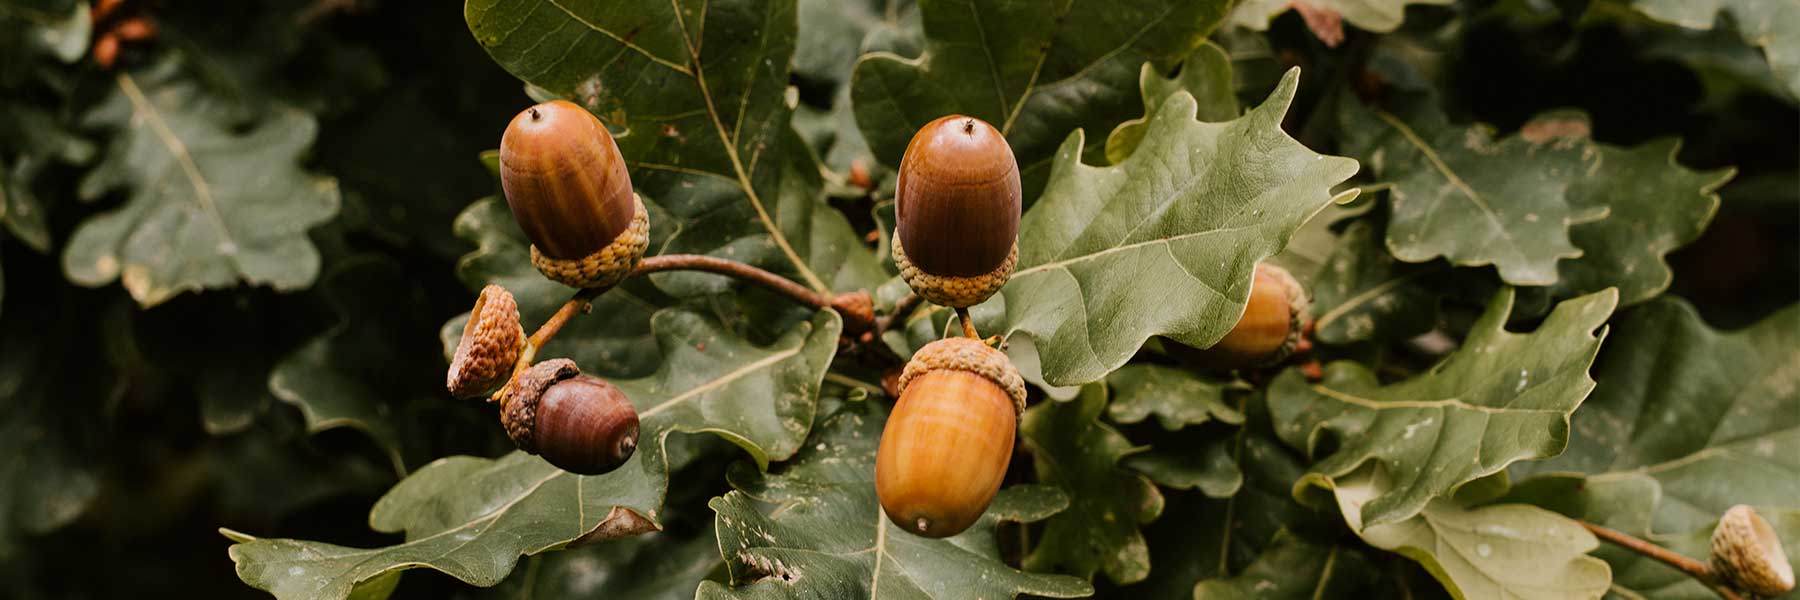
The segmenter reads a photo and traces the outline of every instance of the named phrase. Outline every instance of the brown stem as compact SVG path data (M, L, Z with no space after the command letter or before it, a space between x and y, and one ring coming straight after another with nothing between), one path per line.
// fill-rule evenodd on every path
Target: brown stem
M911 292L897 303L891 312L877 320L874 332L876 340L897 323L903 323L908 316L917 307L922 304L922 298Z
M981 339L974 326L967 308L956 308L955 312L961 324L965 336L971 339L979 341Z
M831 307L829 298L806 287L768 271L739 262L704 255L670 254L644 258L630 276L636 277L662 271L691 270L725 275L751 282L788 297L801 304L817 309L827 309Z
M1583 520L1577 519L1579 524L1601 539L1663 563L1688 575L1711 588L1723 598L1730 600L1742 600L1742 597L1729 587L1721 584L1718 576L1706 564L1618 530L1612 529Z

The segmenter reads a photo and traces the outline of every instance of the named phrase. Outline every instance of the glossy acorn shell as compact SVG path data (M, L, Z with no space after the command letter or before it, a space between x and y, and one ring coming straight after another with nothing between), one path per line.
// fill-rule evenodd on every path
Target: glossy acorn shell
M1017 240L1022 205L1019 169L1012 151L1001 132L982 120L953 114L933 121L917 131L906 149L899 169L896 191L896 231L912 264L926 273L939 276L970 277L992 273L1006 260Z
M535 440L537 453L559 468L583 475L595 475L609 472L624 464L635 452L639 431L639 419L636 411L625 394L611 383L596 377L583 375L555 383L545 390L540 399L537 411Z
M967 371L939 369L911 379L889 417L879 446L876 468L876 488L883 511L895 525L913 534L940 539L962 532L978 520L995 497L1005 475L1013 451L1017 414L1013 399L997 383Z
M610 133L595 116L574 103L559 100L536 105L518 114L508 126L501 141L500 172L503 191L519 226L543 255L566 260L582 259L604 248L629 226L636 207L627 167Z

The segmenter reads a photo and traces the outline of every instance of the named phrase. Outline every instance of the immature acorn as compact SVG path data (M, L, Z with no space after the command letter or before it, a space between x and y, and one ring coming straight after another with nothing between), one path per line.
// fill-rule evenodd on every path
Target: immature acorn
M893 256L903 278L919 296L940 305L962 308L981 303L1005 285L1017 262L1017 239L1022 205L1019 171L1013 152L1001 132L982 120L954 114L933 121L917 131L906 149L899 169L896 191L896 233L893 237Z
M946 338L921 348L906 366L899 379L900 396L886 424L877 454L876 488L881 506L888 518L900 528L925 537L940 538L954 535L970 527L985 511L997 493L1012 455L1017 419L1025 404L1024 382L1004 353L969 338Z
M478 396L503 384L511 374L525 343L526 337L521 325L517 304L512 295L499 285L489 284L481 290L453 356L447 376L446 386L452 395L461 398Z
M515 218L532 243L532 262L546 277L573 287L592 288L608 287L619 282L636 267L648 246L648 216L640 199L633 193L625 163L610 133L595 116L572 102L559 100L535 105L513 118L501 140L500 169L502 187Z
M1249 299L1245 311L1235 326L1218 342L1208 348L1199 350L1173 343L1166 345L1178 358L1195 366L1224 369L1259 367L1278 363L1292 355L1301 340L1302 333L1310 318L1307 312L1308 301L1304 287L1283 268L1264 262L1256 267Z
M1762 597L1780 596L1795 588L1795 574L1782 546L1781 541L1770 524L1748 505L1737 505L1730 508L1721 518L1711 537L1711 568L1736 587Z
M623 465L635 452L639 431L639 419L635 408L623 392L606 380L581 374L572 360L550 359L533 365L515 381L502 405L502 420L508 435L521 450L541 456L554 466L577 474L592 475L607 473Z

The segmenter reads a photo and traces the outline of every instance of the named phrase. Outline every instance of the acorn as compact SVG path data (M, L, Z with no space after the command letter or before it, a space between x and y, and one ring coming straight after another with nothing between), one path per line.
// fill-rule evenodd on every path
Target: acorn
M1309 304L1304 287L1285 269L1264 262L1256 267L1250 295L1244 312L1234 327L1218 342L1208 348L1197 350L1181 344L1171 343L1164 346L1180 359L1198 367L1224 369L1261 367L1277 364L1291 356L1302 341L1302 333L1310 319L1307 309Z
M1770 524L1748 505L1736 505L1727 510L1720 520L1711 537L1711 568L1735 587L1762 597L1773 597L1785 594L1795 588L1795 574L1782 546L1781 541Z
M500 386L509 378L525 345L526 336L521 325L518 307L514 297L500 285L489 284L481 290L455 350L447 376L447 388L452 395L460 398L475 397Z
M883 511L895 525L913 534L934 538L948 537L964 531L983 514L996 495L1011 459L1018 416L1024 410L1025 396L1024 382L1005 354L971 338L948 338L929 344L917 352L901 374L899 399L887 420L877 455L876 488Z
M1019 169L1012 151L1002 133L982 120L953 114L933 121L916 132L903 155L896 186L896 232L893 238L893 256L904 280L918 295L934 303L954 308L965 308L983 302L1005 284L1017 263L1017 239L1022 205Z
M637 266L648 246L648 215L640 199L634 194L624 160L607 128L589 112L574 103L560 100L534 105L513 118L501 140L500 171L503 192L520 227L531 241L532 264L548 278L577 288L604 288L617 284Z
M639 427L637 411L623 391L603 379L582 374L571 359L549 359L534 365L521 375L502 402L502 420L508 435L520 450L541 456L555 467L582 475L599 475L615 470L629 460L637 446Z

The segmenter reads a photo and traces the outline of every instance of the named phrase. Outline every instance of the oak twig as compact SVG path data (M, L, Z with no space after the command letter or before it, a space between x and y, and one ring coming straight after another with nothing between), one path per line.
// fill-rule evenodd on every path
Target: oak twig
M1618 530L1612 529L1583 520L1575 520L1598 538L1658 561L1686 574L1712 589L1723 598L1730 600L1742 600L1741 596L1728 586L1722 584L1717 574L1706 564Z

